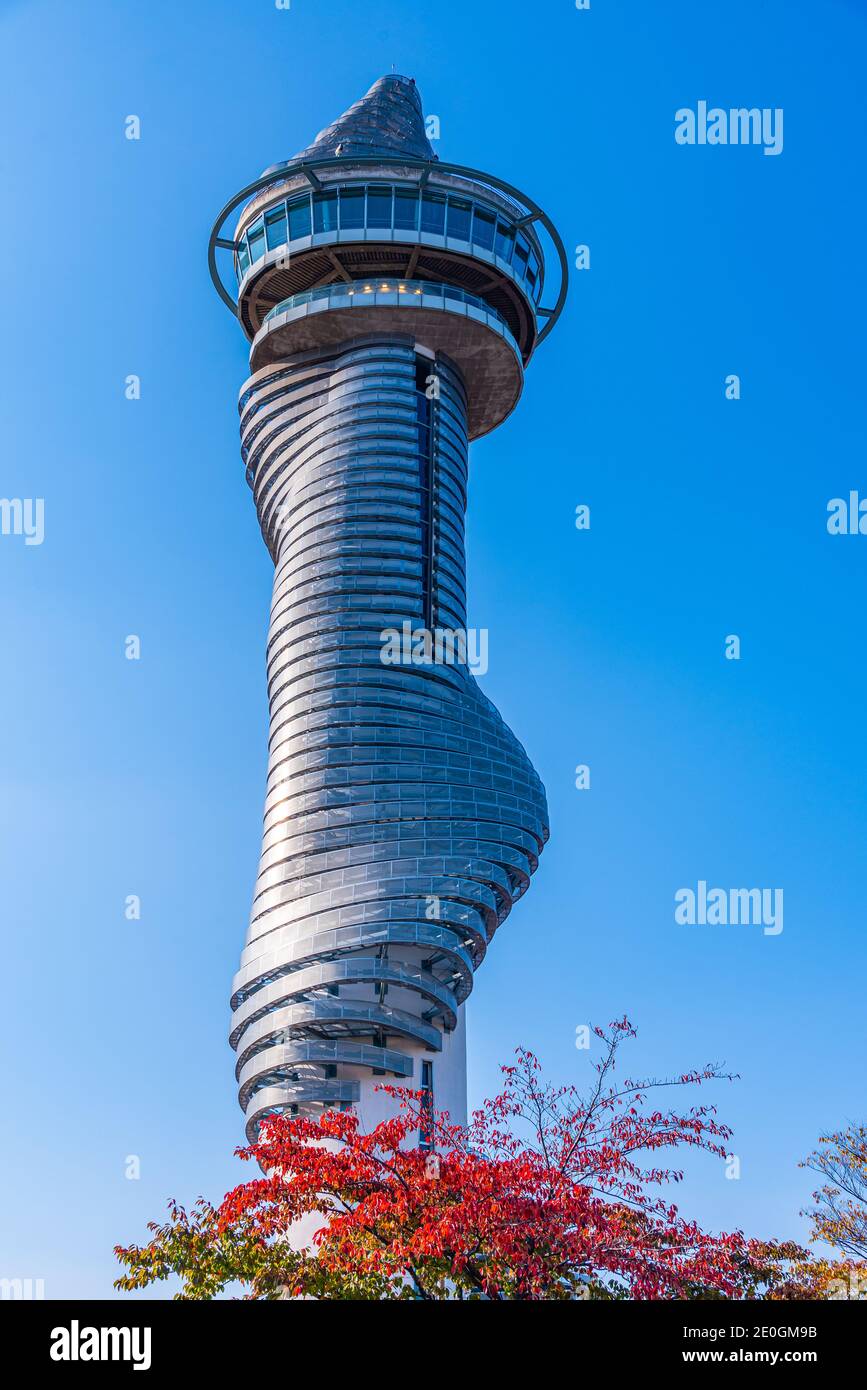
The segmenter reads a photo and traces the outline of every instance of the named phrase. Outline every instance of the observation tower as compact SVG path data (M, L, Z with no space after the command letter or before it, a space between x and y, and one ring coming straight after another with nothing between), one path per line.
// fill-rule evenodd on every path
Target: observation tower
M428 142L420 97L412 79L386 75L296 158L272 166L222 208L211 235L208 260L214 285L250 340L250 372L239 399L243 463L275 571L266 663L271 727L262 850L249 929L232 991L231 1040L248 1139L267 1114L356 1106L366 1130L393 1108L375 1086L384 1081L417 1089L459 1123L467 1117L464 1005L494 933L526 890L549 832L545 791L523 748L479 687L460 644L419 644L417 634L466 633L464 533L469 441L489 433L509 415L520 397L525 368L562 311L568 276L566 253L551 221L530 198L496 177L438 160ZM387 633L412 634L399 660L386 659Z

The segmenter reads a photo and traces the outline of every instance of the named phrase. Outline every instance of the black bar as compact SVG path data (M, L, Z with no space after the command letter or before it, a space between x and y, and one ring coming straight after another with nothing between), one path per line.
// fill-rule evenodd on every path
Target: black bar
M676 1368L703 1377L706 1367L716 1365L736 1374L742 1366L757 1366L772 1374L798 1366L824 1378L857 1365L863 1345L866 1312L849 1302L600 1302L509 1305L508 1321L501 1323L495 1306L458 1309L455 1303L440 1310L421 1303L319 1303L311 1301L252 1302L239 1300L198 1303L128 1297L112 1301L0 1301L0 1326L25 1367L53 1377L123 1375L164 1377L167 1372L213 1372L222 1386L230 1374L257 1377L288 1370L287 1347L294 1347L293 1367L300 1372L306 1356L301 1339L312 1333L310 1346L321 1348L321 1335L327 1332L331 1345L348 1350L362 1330L379 1365L411 1337L472 1332L480 1317L487 1332L498 1328L499 1347L545 1345L546 1357L558 1351L579 1375L607 1364L620 1380L624 1370L656 1375ZM474 1354L491 1370L491 1343L484 1341ZM461 1373L465 1373L473 1342L461 1340ZM93 1349L106 1359L88 1359ZM343 1374L352 1369L337 1359ZM391 1374L402 1374L393 1362Z

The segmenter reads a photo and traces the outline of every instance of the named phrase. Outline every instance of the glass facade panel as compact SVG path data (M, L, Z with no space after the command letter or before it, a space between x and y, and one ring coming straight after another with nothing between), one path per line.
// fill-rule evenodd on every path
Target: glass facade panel
M469 241L470 237L470 225L472 204L468 201L450 197L448 205L447 236Z
M314 194L313 202L314 232L320 232L337 231L337 196L336 192Z
M267 245L269 250L285 244L287 237L287 225L285 205L281 204L278 208L267 213L265 218Z
M529 252L529 246L523 236L518 236L515 246L514 264L519 274L523 274L528 262Z
M250 265L250 259L248 250L245 242L242 242L238 255L238 260L239 278L243 277Z
M290 241L310 235L311 231L327 233L342 230L385 230L392 227L400 231L419 231L465 241L495 253L514 267L515 274L525 281L536 300L541 290L541 264L528 238L491 208L426 187L421 196L413 189L385 184L367 185L350 185L311 194L302 195L269 210L247 231L245 250L237 254L236 269L239 277L266 252Z
M492 250L494 245L495 217L477 206L474 211L473 232L473 242L488 250Z
M421 1117L421 1121L419 1133L419 1147L423 1149L431 1149L433 1145L434 1109L433 1080L433 1063L424 1059L421 1063Z
M424 192L422 199L421 222L421 231L434 234L443 234L445 218L445 196L431 192Z
M304 196L289 203L289 221L290 239L311 235L311 216L309 195Z
M367 225L371 228L390 228L392 224L392 190L390 186L369 186L367 197Z
M411 230L416 230L418 226L418 195L414 192L400 189L396 189L394 207L394 225L396 229Z
M365 199L364 187L359 188L340 188L340 225L341 229L364 227Z
M500 221L497 225L496 244L496 254L509 263L511 259L515 236L514 230L506 224Z
M248 239L251 261L255 262L258 258L264 254L265 246L265 239L263 222L260 218L248 232Z

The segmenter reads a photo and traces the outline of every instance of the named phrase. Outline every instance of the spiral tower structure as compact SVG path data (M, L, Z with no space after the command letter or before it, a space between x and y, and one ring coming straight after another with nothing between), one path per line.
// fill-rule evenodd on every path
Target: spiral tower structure
M208 254L214 283L250 338L250 375L240 394L242 458L275 572L267 657L271 734L262 851L248 934L232 992L231 1039L248 1138L269 1113L356 1105L367 1128L388 1110L377 1083L385 1078L429 1092L432 1102L462 1121L467 1106L463 1006L492 936L526 888L549 832L544 788L521 746L477 684L467 654L464 529L469 441L494 429L517 403L527 362L560 313L566 290L566 257L557 233L541 209L499 179L438 161L427 139L419 95L411 79L386 76L298 157L271 168L227 204L215 223ZM546 277L543 231L559 262L559 296L552 308L541 307ZM221 251L232 255L238 290L226 289L217 266Z

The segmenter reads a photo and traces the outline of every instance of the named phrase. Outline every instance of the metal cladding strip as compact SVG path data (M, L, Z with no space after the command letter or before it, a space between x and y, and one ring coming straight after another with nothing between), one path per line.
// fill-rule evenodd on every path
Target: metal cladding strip
M368 1068L372 1071L402 1079L412 1077L413 1059L393 1049L361 1043L351 1039L320 1041L305 1041L301 1038L298 1042L273 1045L250 1059L238 1074L240 1107L245 1110L252 1095L261 1088L279 1086L283 1079L299 1083L302 1087L300 1099L304 1099L304 1083L308 1078L316 1086L324 1072L340 1064Z
M398 846L403 853L423 853L424 844L412 822L370 822L366 824L359 821L354 825L333 827L327 833L325 844L329 850L346 846L376 845L371 854L378 857L381 845ZM510 830L508 841L498 828L476 820L461 827L460 850L476 847L488 837L492 846L496 835L500 862L511 864L516 872L533 871L536 866L538 845L534 838L522 831ZM260 883L267 883L266 873L285 860L300 854L312 854L324 848L322 839L314 836L308 824L308 834L283 836L279 842L264 849L260 869ZM439 823L431 822L431 833L449 834L452 826L444 820Z
M412 917L414 904L424 908L429 897L435 902L439 920L449 925L458 913L465 945L472 953L476 964L480 961L499 923L496 898L486 886L462 880L453 888L447 876L437 883L420 876L412 880L402 877L391 884L393 892L383 894L373 885L355 892L351 887L337 898L332 887L316 895L272 909L263 919L252 922L248 934L248 943L242 954L242 964L247 965L266 952L287 948L300 939L308 940L311 934L339 942L344 927L354 927L360 921L393 921L398 911L403 918ZM437 894L437 885L446 891Z
M441 1051L442 1037L438 1029L414 1015L385 1006L349 999L316 998L296 1003L276 1010L245 1030L242 1041L239 1045L236 1073L238 1077L249 1059L277 1044L292 1040L294 1031L306 1024L365 1024L382 1032L413 1040L433 1052Z
M324 1109L347 1109L359 1101L361 1089L359 1081L309 1080L302 1083L282 1078L280 1084L272 1087L264 1086L251 1096L245 1111L245 1133L249 1143L255 1142L261 1124L271 1116L284 1113L287 1108L301 1101L306 1108L317 1107Z
M279 862L268 865L267 873L261 872L254 901L254 913L257 917L269 911L274 899L274 894L295 876L299 891L303 891L308 875L318 874L325 865L332 862L337 851L331 848L322 853L306 855L303 873L298 866L297 856L289 852ZM489 842L471 846L465 837L461 843L469 853L484 853L495 859L498 874L494 889L500 888L502 896L511 900L526 888L529 880L529 866L518 863L517 854L510 858L502 848ZM364 843L348 849L346 853L348 864L396 862L423 851L424 841L417 840L408 845L394 840L371 846ZM428 861L417 857L413 860L416 873L441 869L441 861Z
M407 956L417 952L426 960L436 955L449 969L440 977L448 982L460 1004L471 992L473 968L484 957L484 947L477 952L478 936L469 932L465 921L470 915L467 909L458 910L454 904L445 905L444 912L451 920L445 924L411 919L414 911L421 918L423 904L404 904L401 909L409 920L395 921L390 916L392 904L363 905L363 920L335 927L336 914L326 914L310 923L314 935L296 942L283 931L269 939L269 949L251 951L234 978L231 1005L236 1012L250 999L256 999L274 983L285 980L317 960L328 962L356 958L363 952L394 947Z
M544 790L523 749L478 687L461 650L433 664L404 647L406 631L466 630L464 537L467 477L467 399L461 372L444 357L419 357L397 310L394 337L378 334L260 368L240 392L242 453L275 573L267 662L271 731L263 847L247 941L233 992L232 1042L238 1052L239 1095L250 1135L267 1112L354 1103L359 1072L412 1078L415 1058L399 1045L435 1052L471 987L471 977L492 935L528 884L548 832ZM389 633L398 635L396 665L384 659ZM435 372L440 396L430 400L425 385Z
M273 1017L284 1005L313 997L330 986L350 983L393 984L416 992L430 1004L424 1014L425 1019L441 1013L448 1027L455 1027L454 992L422 968L402 968L371 956L320 962L306 969L295 971L272 982L246 999L235 1012L230 1043L236 1050L243 1035L246 1046L249 1029L261 1020Z
M423 858L426 842L421 838L409 843L393 840L375 844L368 843L365 837L360 844L350 843L346 850L338 849L331 844L320 853L311 852L305 855L303 869L299 864L297 854L287 850L277 863L270 860L274 851L268 850L269 863L260 870L254 898L254 915L257 919L286 898L274 895L293 880L300 894L309 888L310 879L314 874L321 885L327 884L327 875L339 858L343 867L355 864L375 865L385 861L410 863L415 873L447 871L452 860ZM505 899L517 896L518 887L525 888L528 877L528 866L520 863L517 855L490 842L472 845L463 837L464 852L478 854L481 850L496 857L496 872L490 885L496 891L498 887ZM401 826L401 830L414 829L413 824ZM454 867L461 870L460 861ZM387 827L375 827L381 831Z

